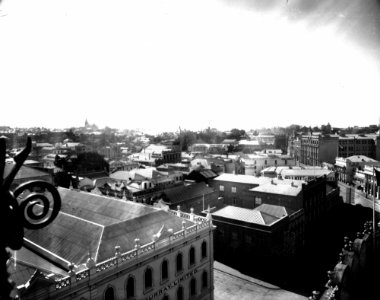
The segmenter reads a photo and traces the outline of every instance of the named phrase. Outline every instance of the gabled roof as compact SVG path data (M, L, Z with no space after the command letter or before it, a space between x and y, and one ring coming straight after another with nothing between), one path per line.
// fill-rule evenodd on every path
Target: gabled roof
M166 197L167 201L171 203L171 204L178 203L198 197L203 197L201 196L206 195L214 192L214 190L206 185L203 181L198 183L193 183L195 184L181 186L168 189L163 192Z
M256 209L250 209L232 206L227 206L213 213L212 212L212 216L219 217L241 221L248 223L252 223L262 225L271 225L276 221L280 219L280 218L266 213Z
M89 251L96 262L100 262L113 256L115 251L114 246L119 245L123 253L134 248L135 238L139 238L141 246L153 240L153 235L165 226L160 238L168 236L167 229L172 228L175 232L181 229L183 219L156 208L129 201L124 201L84 192L75 191L62 188L58 188L62 201L61 210L54 222L39 230L25 230L25 237L43 250L44 254L53 260L72 262L76 265L84 264L87 260ZM194 223L190 221L186 221L186 227Z
M284 206L273 205L267 204L263 204L255 208L256 210L278 218L281 218L288 215L290 215L294 212L292 210L287 208Z

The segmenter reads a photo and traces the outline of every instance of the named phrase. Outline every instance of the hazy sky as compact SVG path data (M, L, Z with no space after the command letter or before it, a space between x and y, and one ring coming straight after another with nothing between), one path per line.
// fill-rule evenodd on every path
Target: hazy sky
M242 128L246 129L296 124L312 126L330 123L335 126L379 124L380 110L380 28L379 2L375 0L287 0L198 0L119 0L74 0L3 0L0 9L0 86L1 111L0 125L58 127L83 126L85 119L102 127L107 126L121 128L146 128L155 130L200 129L209 126L221 129Z

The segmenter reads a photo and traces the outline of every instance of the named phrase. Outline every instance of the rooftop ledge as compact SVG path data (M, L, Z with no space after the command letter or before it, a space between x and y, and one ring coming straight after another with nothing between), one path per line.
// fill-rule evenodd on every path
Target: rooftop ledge
M171 229L168 229L171 235L167 238L160 240L155 236L153 236L153 241L144 245L139 244L139 239L135 239L135 248L124 253L120 253L120 246L115 246L115 256L108 259L102 262L95 264L93 260L89 257L86 268L78 272L74 272L74 264L69 265L69 276L60 279L55 282L55 290L59 290L67 287L71 287L76 285L83 280L92 278L101 272L126 265L135 260L142 258L148 254L172 244L173 242L209 229L213 229L211 217L203 217L190 213L186 213L179 210L176 211L172 210L168 210L168 213L179 217L185 219L195 222L195 224L186 228L185 227L185 222L182 223L182 229L179 231L174 233Z

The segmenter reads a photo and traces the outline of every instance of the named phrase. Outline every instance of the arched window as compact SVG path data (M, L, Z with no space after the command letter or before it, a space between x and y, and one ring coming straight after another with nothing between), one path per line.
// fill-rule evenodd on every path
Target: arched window
M163 260L161 267L161 280L163 281L167 280L169 276L168 275L168 262L165 258L165 260Z
M161 299L164 300L169 300L169 296L167 295L163 295L165 296Z
M208 286L208 276L207 271L204 271L202 275L202 289L207 288Z
M153 277L152 270L149 266L145 271L144 276L144 285L145 289L149 289L153 287Z
M206 241L203 241L201 247L202 258L206 258L207 256L207 245Z
M126 291L127 299L132 298L130 297L135 297L135 281L134 277L130 276L129 275L127 282Z
M189 265L191 266L195 264L195 248L193 247L191 247L189 253Z
M196 294L196 279L193 277L190 282L190 296L195 296Z
M177 300L183 300L184 298L184 291L182 286L178 286L180 287L177 289Z
M114 294L114 290L113 287L110 286L108 287L107 288L104 295L104 299L107 300L114 300L115 298Z
M177 272L181 272L183 269L183 260L182 253L178 253L176 259L176 270Z

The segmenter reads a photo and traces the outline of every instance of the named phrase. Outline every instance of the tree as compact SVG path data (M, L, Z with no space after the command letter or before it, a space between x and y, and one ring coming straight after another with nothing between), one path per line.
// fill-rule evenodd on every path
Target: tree
M240 140L240 139L245 137L246 133L245 130L240 130L236 128L235 128L231 130L230 134L228 134L227 138L229 139L233 139Z

